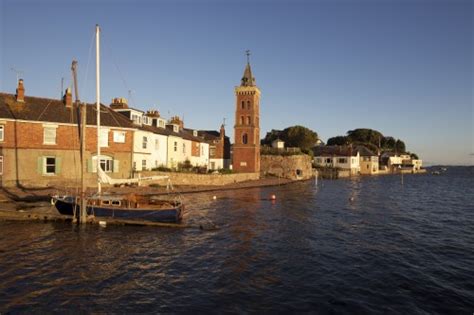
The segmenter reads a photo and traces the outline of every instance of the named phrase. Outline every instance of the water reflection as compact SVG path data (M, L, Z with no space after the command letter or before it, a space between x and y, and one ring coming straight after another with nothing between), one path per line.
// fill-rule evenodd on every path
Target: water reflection
M384 312L388 309L398 312L459 312L470 309L474 298L470 285L474 280L469 268L472 264L474 236L468 232L474 223L474 217L469 208L474 194L472 178L464 177L433 183L430 177L412 177L406 182L404 195L395 179L387 177L326 181L318 188L313 181L286 186L189 195L185 196L188 207L186 222L195 224L211 221L221 228L210 232L197 229L164 229L110 226L103 228L88 226L82 228L61 224L25 224L0 222L0 312L108 312L117 313L158 312L162 313L213 312L344 312L361 311ZM454 180L461 182L463 189L452 188ZM275 203L268 199L273 193L277 196ZM449 192L440 198L440 191Z

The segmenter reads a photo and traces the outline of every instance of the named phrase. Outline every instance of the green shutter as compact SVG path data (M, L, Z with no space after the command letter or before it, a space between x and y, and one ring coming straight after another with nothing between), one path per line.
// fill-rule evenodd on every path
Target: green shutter
M42 156L37 158L37 173L39 174L43 174L43 158Z
M61 173L61 165L62 159L61 157L57 157L55 158L56 168L56 172L54 173L59 174Z
M115 160L114 158L113 163L113 171L114 173L118 173L119 171L119 160Z
M87 172L92 173L93 171L92 159L87 159Z

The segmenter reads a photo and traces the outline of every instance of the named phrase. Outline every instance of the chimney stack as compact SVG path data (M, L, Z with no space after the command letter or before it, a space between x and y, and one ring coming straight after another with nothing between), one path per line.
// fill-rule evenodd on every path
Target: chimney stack
M224 139L225 137L225 127L223 123L220 128L220 135L221 139Z
M16 101L19 102L24 102L24 94L25 90L24 88L23 79L19 79L18 84L18 86L16 90Z
M65 94L63 98L63 103L64 101L65 106L69 108L72 107L72 92L70 88L67 88L65 92Z

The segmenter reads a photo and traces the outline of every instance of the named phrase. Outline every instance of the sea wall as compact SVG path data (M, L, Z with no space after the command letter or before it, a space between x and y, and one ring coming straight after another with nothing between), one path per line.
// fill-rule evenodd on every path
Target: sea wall
M317 168L318 176L321 178L327 179L331 179L346 178L351 176L351 174L350 170L339 169L335 168L325 167L320 167L322 168Z
M264 176L270 175L289 179L294 180L302 180L311 178L313 175L311 160L311 157L308 155L292 155L288 156L274 155L261 155L261 174Z
M246 173L224 174L201 174L189 173L167 172L144 171L139 173L141 177L158 175L164 175L169 176L173 185L207 186L219 186L242 182L256 180L260 178L260 173ZM144 183L149 185L149 182Z

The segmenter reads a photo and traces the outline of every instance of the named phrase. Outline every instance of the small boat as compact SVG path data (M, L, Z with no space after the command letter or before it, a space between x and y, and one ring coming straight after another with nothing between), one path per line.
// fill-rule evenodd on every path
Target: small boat
M144 220L154 222L176 223L181 221L184 210L184 204L178 199L172 200L162 199L152 196L130 194L126 195L107 195L95 196L87 199L86 211L87 215L93 215L96 217L105 217L128 220ZM80 198L69 195L62 196L54 195L51 200L60 214L73 216L80 211Z
M433 171L432 174L435 175L440 175L440 172L438 171Z

